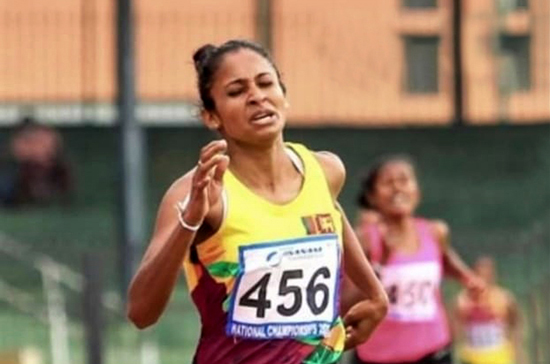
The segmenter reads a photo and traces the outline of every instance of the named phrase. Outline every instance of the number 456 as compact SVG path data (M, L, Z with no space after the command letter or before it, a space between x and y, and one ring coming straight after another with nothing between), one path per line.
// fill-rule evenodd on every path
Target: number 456
M279 285L278 296L283 297L289 295L293 295L294 299L291 305L287 307L283 304L278 305L276 309L279 314L283 316L291 316L299 312L303 304L303 293L300 286L290 284L291 280L303 279L304 271L301 269L283 271ZM324 312L329 303L329 289L327 285L321 282L315 283L320 276L326 279L331 277L330 270L326 267L321 267L313 273L307 285L305 294L308 307L314 315L318 315ZM240 306L256 308L256 318L265 318L266 310L271 308L272 304L271 300L267 299L267 292L272 273L266 273L240 298L238 302ZM321 302L318 306L316 298L318 293L322 294ZM257 298L251 297L258 291Z

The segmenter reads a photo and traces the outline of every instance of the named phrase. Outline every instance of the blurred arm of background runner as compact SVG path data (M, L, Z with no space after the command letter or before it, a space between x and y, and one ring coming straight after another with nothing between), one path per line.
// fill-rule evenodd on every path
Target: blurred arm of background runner
M450 276L456 279L474 294L478 294L485 289L486 285L463 261L450 244L450 234L448 224L441 220L437 220L432 225L433 232L438 239L442 251L445 273Z
M516 357L516 364L527 364L527 359L525 351L523 347L524 341L524 327L522 318L520 310L516 300L511 293L507 293L508 303L508 317L510 332L510 334Z
M449 313L448 318L449 316L449 321L451 329L452 337L452 342L463 342L464 338L464 328L461 319L460 303L461 297L460 292L450 306Z

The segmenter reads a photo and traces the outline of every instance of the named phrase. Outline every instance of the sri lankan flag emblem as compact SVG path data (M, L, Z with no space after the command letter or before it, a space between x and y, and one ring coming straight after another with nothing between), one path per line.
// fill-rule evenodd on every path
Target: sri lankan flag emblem
M305 228L308 235L326 234L335 232L335 227L333 219L330 213L320 214L302 217L302 222Z

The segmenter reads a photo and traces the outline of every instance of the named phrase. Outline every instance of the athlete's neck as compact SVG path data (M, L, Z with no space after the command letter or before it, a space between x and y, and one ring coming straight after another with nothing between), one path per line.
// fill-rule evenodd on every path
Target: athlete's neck
M229 170L236 176L249 188L259 190L275 192L286 184L290 178L294 178L299 177L299 173L293 165L285 150L286 149L282 138L271 145L266 147L259 147L234 143L228 143L228 154L230 158Z
M414 227L414 216L408 215L395 216L383 215L382 220L387 227L388 231L399 233L403 233L408 231Z
M416 230L414 222L414 217L410 215L404 216L385 216L383 220L385 227L385 233L384 237L386 242L390 248L399 250L405 253L411 253L416 252L419 248L419 237Z

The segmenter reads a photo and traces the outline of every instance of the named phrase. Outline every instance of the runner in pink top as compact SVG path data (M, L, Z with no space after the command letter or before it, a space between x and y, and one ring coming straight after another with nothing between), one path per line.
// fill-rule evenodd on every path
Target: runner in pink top
M444 275L448 274L456 278L471 290L478 291L483 290L484 284L461 260L447 242L449 234L447 224L443 221L418 218L413 215L421 199L414 167L407 157L397 156L382 160L371 170L363 183L363 191L359 200L370 215L357 229L365 252L373 264L378 267L379 276L389 296L390 308L386 317L367 342L356 348L355 363L368 364L451 364L451 335L441 297L440 287ZM354 286L346 282L343 294L343 311L358 298Z

